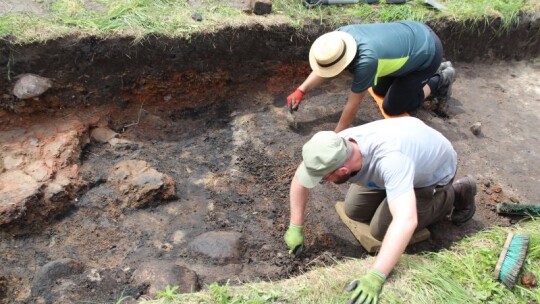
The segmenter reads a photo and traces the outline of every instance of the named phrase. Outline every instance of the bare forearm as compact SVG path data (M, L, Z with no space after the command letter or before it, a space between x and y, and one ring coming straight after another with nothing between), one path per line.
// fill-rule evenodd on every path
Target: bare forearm
M324 82L325 78L323 78L317 75L313 72L306 78L306 80L297 88L299 89L306 93L311 90L319 86Z
M388 205L393 218L384 237L380 251L375 261L373 268L387 275L389 274L398 262L401 256L409 242L418 224L416 206L416 197L413 189L391 201L389 201Z
M396 223L394 220L389 227L383 241L381 248L373 266L373 268L387 275L389 274L398 262L413 234L416 227L416 225L412 225L408 223Z
M365 94L365 91L360 93L356 93L350 92L347 103L344 108L339 121L335 129L335 132L339 132L349 127L356 115L359 109L362 100Z
M290 223L295 225L302 226L304 225L304 214L307 202L307 199L309 191L301 185L295 176L291 182L290 195Z

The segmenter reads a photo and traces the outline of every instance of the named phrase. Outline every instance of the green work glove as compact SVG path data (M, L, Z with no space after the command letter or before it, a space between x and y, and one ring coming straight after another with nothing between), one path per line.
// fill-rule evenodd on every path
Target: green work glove
M349 292L353 291L353 293L347 304L376 304L383 285L387 277L382 273L376 270L370 270L367 274L360 278L350 283L346 290Z
M295 224L290 224L288 229L284 236L284 239L287 245L289 250L289 254L293 254L295 255L300 254L303 249L304 235L304 233L303 226L293 225Z

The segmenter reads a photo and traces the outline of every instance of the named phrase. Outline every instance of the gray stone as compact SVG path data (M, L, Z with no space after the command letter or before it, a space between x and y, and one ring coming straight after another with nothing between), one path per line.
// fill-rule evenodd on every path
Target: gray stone
M80 274L84 271L84 266L81 262L68 258L64 258L47 263L41 268L37 272L33 279L31 292L32 296L44 296L45 298L49 298L51 289L53 288L56 281L62 278Z
M46 91L52 86L52 82L50 79L33 74L24 74L17 76L19 78L15 84L13 89L13 93L17 98L22 99L26 99L36 97L42 94Z
M171 261L153 260L140 265L134 273L132 278L135 285L149 285L148 291L148 295L153 296L155 295L157 291L165 289L166 285L173 286L178 286L176 292L183 293L187 293L199 291L200 287L197 274L188 268L178 265L171 265Z
M194 251L216 259L227 259L229 260L238 258L240 255L240 242L241 234L236 232L216 231L211 231L198 236L193 241L189 243L189 248Z

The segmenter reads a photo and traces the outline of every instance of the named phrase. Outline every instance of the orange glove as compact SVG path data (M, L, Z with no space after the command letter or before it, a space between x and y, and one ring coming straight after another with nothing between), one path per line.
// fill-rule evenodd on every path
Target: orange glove
M287 106L289 110L290 111L294 110L297 111L302 99L304 95L304 93L302 90L298 89L297 88L294 92L287 97Z

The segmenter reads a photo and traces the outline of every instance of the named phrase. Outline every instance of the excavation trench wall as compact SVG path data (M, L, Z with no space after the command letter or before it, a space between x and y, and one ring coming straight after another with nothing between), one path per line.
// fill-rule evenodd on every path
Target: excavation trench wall
M39 73L43 76L53 78L60 84L71 83L79 83L88 90L114 98L120 89L128 87L134 80L131 75L153 75L157 77L180 71L208 72L225 71L232 75L228 85L235 86L234 80L245 80L245 74L250 79L262 77L267 69L261 68L276 62L299 63L305 62L312 41L320 35L333 29L313 22L300 30L285 26L266 27L254 26L239 28L228 28L212 34L196 34L188 39L173 39L165 37L148 37L136 42L129 38L100 39L96 38L66 38L48 42L25 45L13 45L4 39L0 45L0 75L3 79L1 86L2 92L9 93L13 81L7 78L23 73ZM500 19L472 22L440 21L428 23L440 37L444 44L445 57L457 61L523 60L537 57L540 51L540 23L537 15L525 15L520 18L519 24L504 28ZM93 81L107 77L107 82ZM127 80L121 75L130 75ZM110 100L97 97L98 100Z
M0 154L0 303L38 303L115 302L121 294L137 298L151 296L166 284L180 285L180 292L195 291L212 282L238 283L260 279L283 279L317 266L328 265L345 256L360 257L366 254L336 216L331 203L346 193L346 186L327 186L314 189L306 224L306 252L299 260L287 255L282 238L288 223L288 193L290 180L300 160L301 144L317 130L332 129L338 119L350 84L348 78L339 78L313 92L298 114L299 128L291 131L285 122L284 99L311 72L306 58L313 39L332 29L314 22L301 30L286 26L227 28L211 34L197 34L186 40L151 36L136 42L129 38L67 38L27 45L12 44L8 39L0 42ZM446 58L456 63L462 80L475 83L473 92L465 85L458 87L450 106L450 117L441 118L422 110L418 116L445 134L452 141L461 158L458 171L469 175L468 169L480 171L478 205L480 217L466 227L457 228L447 223L432 230L432 240L409 249L413 252L445 248L463 236L493 224L510 224L493 213L493 202L537 197L537 140L520 141L536 131L525 132L511 120L516 115L535 131L535 108L526 109L535 96L537 70L528 67L540 53L540 25L537 16L522 16L519 24L502 30L500 19L479 24L443 20L429 24L443 40ZM19 76L28 72L52 79L52 87L37 98L18 100L11 91ZM507 113L484 125L485 138L469 137L468 126L479 107L488 118L517 108L504 102L517 100L516 95L524 100L523 111ZM381 118L374 104L366 102L354 124L360 124ZM504 146L514 149L513 160L493 149L500 144L492 139L505 138ZM523 75L500 63L490 71L489 63L517 62ZM518 85L505 86L514 80L504 73L512 74ZM470 99L478 103L478 107L468 108ZM492 129L507 133L491 136ZM513 86L526 89L515 93ZM516 135L514 143L507 134Z

